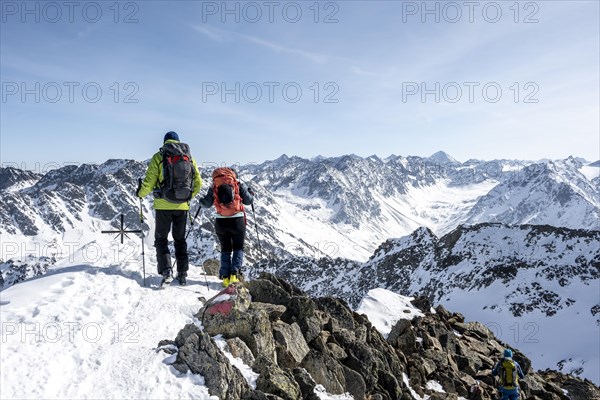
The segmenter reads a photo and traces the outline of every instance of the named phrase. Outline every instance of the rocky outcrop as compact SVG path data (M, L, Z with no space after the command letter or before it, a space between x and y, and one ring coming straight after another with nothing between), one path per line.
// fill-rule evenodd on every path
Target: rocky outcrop
M419 395L430 394L426 389L428 382L434 381L439 383L448 396L452 395L480 399L494 399L497 392L495 380L491 375L491 370L507 345L496 339L491 331L479 322L464 323L464 317L458 313L451 313L439 305L434 312L425 313L425 317L417 317L411 321L401 320L394 326L387 339L394 348L406 356L410 385ZM531 361L517 349L513 349L514 358L521 366L526 375L520 382L521 398L528 400L583 400L600 399L600 389L592 383L554 371L534 372ZM474 395L475 387L480 394Z
M402 375L405 371L405 361L369 322L366 317L352 312L345 302L331 298L311 299L298 289L272 275L264 274L260 278L247 283L231 285L209 301L196 315L203 329L188 324L173 342L178 350L174 365L178 370L210 375L205 381L210 393L224 399L251 398L267 398L271 394L283 399L315 399L314 387L321 385L331 394L349 393L355 398L410 399L409 390L402 381ZM227 349L232 353L236 353L259 374L255 388L250 388L225 357L219 357L207 337L220 335L228 341ZM207 368L209 363L215 363L219 368ZM230 383L224 387L224 380Z
M189 371L203 376L210 393L222 399L318 399L314 388L321 384L329 394L350 394L356 399L386 399L411 400L417 397L434 399L493 399L496 391L491 369L506 345L496 339L490 330L478 322L466 323L462 314L449 312L439 305L433 313L427 297L415 299L414 303L425 315L411 320L399 320L385 339L371 324L365 315L354 313L343 300L329 297L311 298L297 288L273 275L264 273L254 281L229 286L205 304L196 315L200 323L186 325L173 341L164 341L159 344L161 350L177 352L174 367L181 372ZM553 371L534 372L530 361L518 349L513 349L514 356L528 376L521 381L522 398L528 400L600 400L600 389L589 382ZM226 340L225 350L240 359L259 375L253 388L213 341L218 334Z

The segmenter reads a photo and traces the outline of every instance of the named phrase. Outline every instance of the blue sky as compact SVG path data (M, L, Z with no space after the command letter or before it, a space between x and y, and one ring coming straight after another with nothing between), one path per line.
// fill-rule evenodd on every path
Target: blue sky
M475 2L471 9L462 2L341 1L337 2L229 2L173 1L109 2L76 2L71 10L61 2L2 2L1 43L1 163L39 169L50 163L102 162L110 158L147 159L159 148L165 131L176 130L200 162L232 164L263 161L284 154L306 157L343 155L429 155L442 149L459 160L507 158L524 159L563 158L573 154L592 161L600 159L599 94L599 1L586 1L490 2Z

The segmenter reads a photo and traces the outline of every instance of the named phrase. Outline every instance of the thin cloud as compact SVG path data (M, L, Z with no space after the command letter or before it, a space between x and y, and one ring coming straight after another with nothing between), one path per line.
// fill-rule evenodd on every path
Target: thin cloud
M281 52L299 56L320 64L324 63L333 58L328 55L285 46L250 35L208 26L191 25L193 29L198 32L217 42L222 42L233 39L235 37L246 41L269 49L277 52Z
M227 38L227 31L211 27L205 25L201 26L196 25L192 25L192 29L200 33L217 42L224 42Z
M362 76L377 76L377 74L376 73L364 70L356 66L352 66L352 68L351 69L354 74Z
M311 52L299 49L287 47L271 42L253 36L241 34L239 35L248 41L262 46L278 52L283 52L296 55L307 58L318 63L324 63L331 58L330 56L318 53Z

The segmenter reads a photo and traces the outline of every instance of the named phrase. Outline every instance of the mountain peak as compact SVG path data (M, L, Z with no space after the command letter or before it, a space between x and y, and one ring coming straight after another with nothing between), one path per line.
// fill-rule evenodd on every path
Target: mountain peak
M440 164L459 164L461 163L443 151L438 151L426 159Z

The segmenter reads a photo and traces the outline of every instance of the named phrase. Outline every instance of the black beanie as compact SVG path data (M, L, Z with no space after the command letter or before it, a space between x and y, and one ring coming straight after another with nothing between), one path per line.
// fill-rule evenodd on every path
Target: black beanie
M168 140L175 140L179 141L179 138L177 133L173 131L170 131L165 134L163 142L165 142Z

